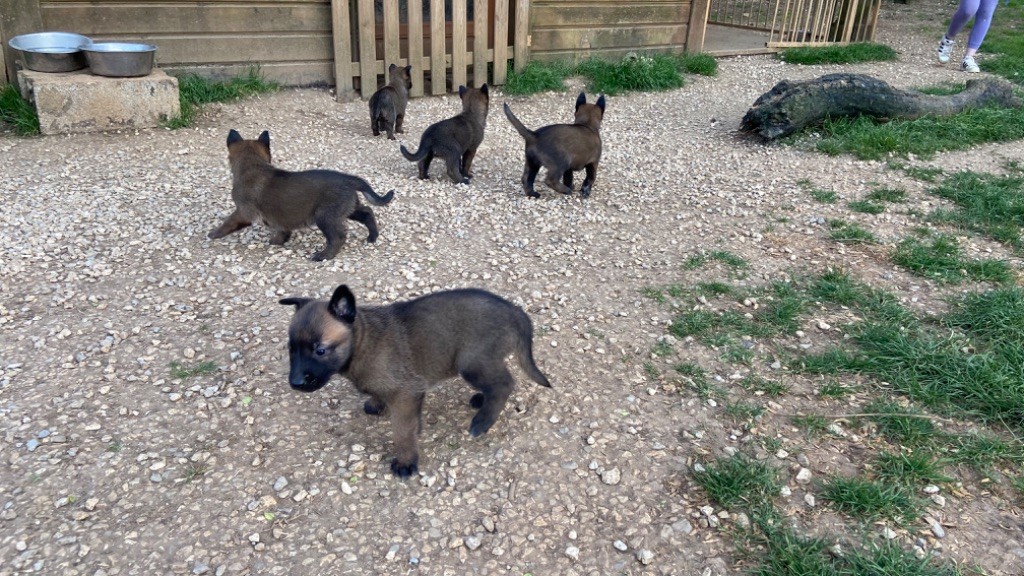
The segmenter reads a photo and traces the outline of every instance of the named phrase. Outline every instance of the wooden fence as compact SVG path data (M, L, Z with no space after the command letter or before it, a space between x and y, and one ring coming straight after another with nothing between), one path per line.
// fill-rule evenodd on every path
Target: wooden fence
M338 98L345 98L352 93L357 83L361 96L366 99L378 88L378 77L385 74L389 64L412 65L412 96L423 96L428 79L431 94L442 94L467 83L470 71L474 87L487 82L500 85L505 82L509 60L513 58L516 70L522 70L529 58L530 0L425 0L381 0L331 0L335 72Z

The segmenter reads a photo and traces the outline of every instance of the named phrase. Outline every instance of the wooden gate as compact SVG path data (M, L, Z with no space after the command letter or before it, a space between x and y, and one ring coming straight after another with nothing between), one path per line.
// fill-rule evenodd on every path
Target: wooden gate
M430 93L438 96L465 84L470 71L475 87L487 82L497 85L505 83L509 59L514 60L515 70L521 70L528 61L530 0L332 0L333 35L335 55L335 73L338 99L348 98L357 87L362 98L368 99L378 87L378 76L385 75L389 64L412 65L412 97L425 94L425 82L429 81Z
M745 29L767 34L765 45L769 48L826 45L870 41L874 38L881 0L710 0L706 23L732 28Z

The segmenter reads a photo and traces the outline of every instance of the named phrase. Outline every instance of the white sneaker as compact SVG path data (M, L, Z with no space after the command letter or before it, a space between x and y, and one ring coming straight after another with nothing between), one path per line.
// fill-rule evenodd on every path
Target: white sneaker
M965 56L962 62L961 67L963 71L971 73L977 73L981 71L973 56Z
M945 34L938 44L937 55L940 63L945 63L949 62L952 50L956 41L946 38Z

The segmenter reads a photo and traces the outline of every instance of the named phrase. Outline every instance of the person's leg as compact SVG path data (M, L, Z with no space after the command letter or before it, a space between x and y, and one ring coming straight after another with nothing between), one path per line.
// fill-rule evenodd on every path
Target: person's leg
M968 41L967 55L972 56L977 52L985 37L990 26L991 20L997 4L999 0L980 0L979 5L976 11L974 22Z
M981 0L961 0L959 7L954 13L946 33L945 38L951 40L961 31L966 24L978 11ZM992 1L993 7L996 2ZM985 0L987 2L992 0Z

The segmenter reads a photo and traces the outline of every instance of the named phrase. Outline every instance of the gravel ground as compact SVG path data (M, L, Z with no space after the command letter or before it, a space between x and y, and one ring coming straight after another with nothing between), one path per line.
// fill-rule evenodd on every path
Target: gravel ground
M844 248L829 241L823 219L842 216L894 241L918 221L906 212L937 206L919 184L880 163L830 157L742 138L734 131L750 103L777 82L843 70L872 74L902 88L963 80L963 73L932 63L937 14L952 10L947 3L924 0L908 6L885 3L879 39L900 51L899 62L842 67L796 67L765 57L723 58L717 78L694 77L677 92L610 97L603 129L605 153L592 198L563 197L539 185L543 198L529 201L521 194L522 141L499 111L505 96L493 92L489 126L469 186L452 186L436 162L429 182L420 182L394 142L370 136L365 102L336 103L326 90L290 90L232 105L210 106L196 128L21 139L0 133L0 295L0 574L500 574L724 574L738 572L731 537L715 528L744 520L711 507L686 473L695 461L746 445L755 431L734 429L717 408L647 377L643 369L672 312L640 294L644 287L724 276L723 270L681 271L682 261L699 250L726 249L750 261L749 284L840 264L872 284L901 293L920 312L942 308L942 292L892 267L880 248ZM388 303L446 287L487 287L525 307L538 329L535 357L555 387L542 390L522 377L506 412L486 437L469 439L468 387L452 382L427 396L419 477L403 483L389 474L390 428L362 412L359 394L342 380L311 396L287 389L286 326L292 311L275 303L286 295L327 296L342 281L365 303ZM323 244L318 231L299 232L286 247L268 247L268 230L258 226L215 242L204 237L232 208L224 140L230 127L251 138L269 129L276 163L285 169L331 168L362 175L381 192L395 188L395 202L375 210L382 230L376 245L364 244L365 230L354 224L348 244L334 261L313 264L306 257ZM1024 561L1021 509L997 489L967 484L944 489L927 519L889 535L955 562L974 562L993 574L1020 574ZM770 405L763 426L777 429L787 451L767 456L791 472L783 506L810 531L833 532L843 521L805 498L808 474L856 470L864 449L857 436L809 441L781 415L797 411L814 384L779 372L795 393ZM575 92L508 99L528 127L570 120ZM1024 160L1019 142L939 156L925 165L995 171L1008 159ZM851 213L843 206L879 186L905 187L912 198L906 209L873 216ZM405 142L415 146L424 127L458 109L457 97L413 99L407 115ZM694 343L676 342L678 358L703 364L725 382L739 372ZM837 192L843 203L818 205L797 182L804 179ZM815 317L793 345L822 346L829 340ZM968 252L1008 256L1001 246L966 238ZM171 364L201 369L193 377L175 377Z

